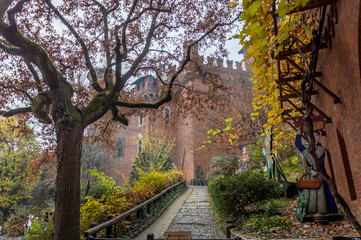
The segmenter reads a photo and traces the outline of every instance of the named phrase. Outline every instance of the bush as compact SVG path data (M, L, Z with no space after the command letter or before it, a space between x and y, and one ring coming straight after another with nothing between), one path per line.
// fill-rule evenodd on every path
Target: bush
M26 239L29 240L40 240L38 239L45 240L52 240L53 238L54 226L54 222L52 221L47 221L49 222L44 221L40 221L34 220L32 224L32 228L30 231L26 232Z
M283 199L274 199L267 201L260 206L259 208L263 214L263 215L268 216L282 215L283 214L283 210L289 205L289 200L285 198L281 198Z
M142 146L141 150L137 155L132 166L132 170L130 174L130 181L133 185L133 181L137 180L141 172L150 172L154 171L159 172L164 172L169 171L175 168L173 161L171 157L171 151L175 144L167 140L163 133L151 130L150 134L142 140Z
M28 213L25 209L21 208L19 208L14 212L9 215L4 223L3 230L4 234L8 236L15 237L23 236L24 234L24 225L26 222L28 217Z
M91 196L95 198L95 199L99 199L104 193L106 190L105 186L103 185L101 181L90 182L90 188L88 193L87 196ZM87 188L88 183L81 185L81 198L83 198Z
M243 226L242 229L245 233L253 231L258 233L259 234L260 234L274 230L274 231L279 230L283 231L284 230L288 229L292 224L293 223L291 219L286 219L278 215L265 217L263 216L258 216L254 215L249 218Z
M154 171L148 172L144 172L140 171L138 179L131 186L129 182L125 182L121 187L117 187L115 181L110 178L105 176L104 173L99 173L95 170L90 173L97 177L105 188L106 190L98 200L91 196L86 197L87 202L81 206L81 230L82 232L89 228L91 222L95 222L100 223L105 222L108 216L114 217L130 209L152 197L166 188L176 183L184 180L185 178L184 174L180 171L172 170L168 172L158 172Z
M250 172L237 175L221 176L210 181L209 188L210 195L215 206L219 213L227 218L230 217L236 219L242 215L248 216L249 213L246 207L264 200L276 197L278 194L278 185L276 182L267 180L261 173Z

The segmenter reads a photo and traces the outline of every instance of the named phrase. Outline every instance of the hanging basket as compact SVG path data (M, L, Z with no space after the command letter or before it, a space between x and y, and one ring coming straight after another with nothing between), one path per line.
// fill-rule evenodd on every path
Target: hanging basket
M313 177L313 179L306 179L304 178L308 175L311 175L311 173L304 173L301 177L299 181L297 183L298 186L303 189L318 189L322 185L322 181L317 177Z

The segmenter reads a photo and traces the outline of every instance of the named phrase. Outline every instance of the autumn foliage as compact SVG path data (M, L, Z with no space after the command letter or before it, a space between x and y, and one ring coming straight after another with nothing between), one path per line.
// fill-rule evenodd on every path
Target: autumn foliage
M86 197L86 203L81 206L81 231L83 232L88 229L89 229L90 223L94 222L101 223L106 221L108 216L114 217L130 209L152 197L166 188L174 184L185 180L185 174L177 170L173 170L166 172L157 172L153 170L149 172L140 172L138 179L132 185L127 181L118 187L113 179L104 175L105 174L95 171L91 171L92 175L98 178L106 188L105 193L98 199L91 196Z

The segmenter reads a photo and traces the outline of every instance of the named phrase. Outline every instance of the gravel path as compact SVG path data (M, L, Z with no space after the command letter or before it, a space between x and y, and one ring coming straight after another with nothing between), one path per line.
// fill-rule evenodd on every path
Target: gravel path
M169 227L166 231L191 231L192 237L193 239L206 238L225 238L224 234L218 226L215 218L210 204L210 200L207 187L198 187L192 186L193 190L191 196L186 200Z

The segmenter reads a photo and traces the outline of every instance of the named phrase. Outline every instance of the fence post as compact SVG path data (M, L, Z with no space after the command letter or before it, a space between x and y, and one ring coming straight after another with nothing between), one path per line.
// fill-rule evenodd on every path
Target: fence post
M112 238L112 234L111 236L112 232L112 225L110 225L110 226L106 228L106 237L108 238ZM109 215L107 218L108 221L112 219L111 215L110 217Z
M153 233L149 233L148 235L147 233L147 240L154 240L154 234Z
M90 224L90 228L93 228L96 227L98 224L96 222L93 222ZM92 236L93 238L96 238L96 233L94 233ZM90 238L90 239L92 239ZM90 237L90 236L89 236Z
M232 223L234 223L230 220L226 220L226 236L227 238L231 238L231 233L230 228L234 226Z
M230 229L228 224L226 227L226 238L231 238L231 234Z
M235 240L242 240L241 236L237 235L235 236Z

